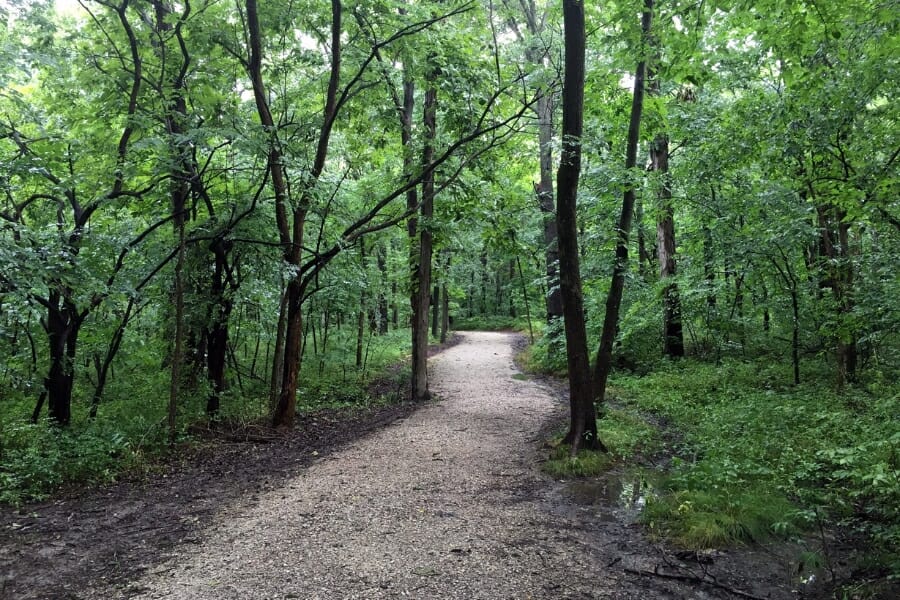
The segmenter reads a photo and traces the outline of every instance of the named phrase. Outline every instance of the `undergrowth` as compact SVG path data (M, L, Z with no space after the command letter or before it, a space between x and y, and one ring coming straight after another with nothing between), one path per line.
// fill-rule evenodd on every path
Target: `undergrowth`
M453 329L459 331L505 331L510 330L514 331L527 332L529 331L528 321L524 318L511 317L496 315L488 315L486 316L460 317L455 319L453 323Z
M818 531L823 523L848 527L871 539L872 556L883 557L881 567L898 577L900 566L900 387L882 381L835 392L827 371L816 373L814 365L806 365L805 384L791 387L783 364L731 361L717 365L687 360L675 363L663 363L646 376L616 374L610 382L614 392L626 406L655 413L668 420L681 436L663 494L650 500L644 516L651 529L689 547L704 547L790 535L801 530Z
M133 371L143 384L141 394L136 396L134 386L111 387L94 420L88 417L90 390L85 386L77 390L72 406L72 423L64 428L52 426L44 418L34 425L29 420L34 399L23 397L4 398L0 405L0 503L16 505L45 499L64 487L102 484L114 481L126 473L143 472L153 468L169 450L169 434L166 425L167 372L140 363L137 357L123 354L121 368ZM355 336L334 335L327 348L309 352L304 359L298 392L298 413L305 413L325 409L352 409L401 400L409 369L395 367L409 352L409 330L397 330L382 336L372 336L366 341L364 368L355 366ZM268 398L263 381L238 377L230 372L230 388L223 396L219 420L249 424L267 422ZM192 443L190 425L208 420L204 410L207 388L201 380L193 389L186 389L181 398L176 439L179 445ZM368 386L377 378L381 384L371 393Z
M631 409L609 409L604 418L598 420L598 435L608 449L607 453L589 450L580 450L576 456L571 456L571 446L559 443L563 435L559 436L550 444L556 446L543 466L546 473L558 478L595 476L607 471L617 462L640 453L653 452L657 447L659 442L657 430L646 422Z

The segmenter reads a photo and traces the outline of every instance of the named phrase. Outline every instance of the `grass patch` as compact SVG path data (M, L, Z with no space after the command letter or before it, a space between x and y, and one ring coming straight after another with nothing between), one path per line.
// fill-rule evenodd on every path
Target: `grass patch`
M680 545L694 549L728 546L736 543L761 541L771 537L774 531L784 535L797 530L797 524L792 517L797 514L797 508L784 497L770 495L759 490L710 489L692 490L678 489L677 483L661 496L649 498L643 517L651 532L666 537Z
M638 454L652 453L658 449L660 442L658 429L649 423L639 414L635 410L627 408L617 409L610 408L606 410L604 417L598 421L598 431L601 439L607 447L612 455L621 459L631 458Z
M606 453L582 449L575 457L571 456L570 446L561 444L562 433L550 444L555 446L543 467L544 471L554 477L560 478L597 476L607 471L618 462L631 457L640 452L651 451L658 447L658 430L644 420L632 410L624 409L609 409L603 419L598 419L598 434L610 452Z
M687 360L671 364L663 363L646 376L615 374L611 382L619 399L627 406L661 415L681 434L665 488L666 492L649 504L645 516L653 529L688 546L697 548L788 535L821 522L848 527L870 538L873 555L900 556L900 435L897 424L900 413L900 385L885 378L838 392L832 386L829 372L816 373L816 364L804 364L804 385L790 386L789 365L769 362L731 361L716 365ZM900 576L900 558L883 566Z
M586 477L595 476L608 471L614 461L611 454L589 450L580 450L576 456L571 456L570 446L562 444L552 450L550 456L543 466L544 471L550 475L557 478Z

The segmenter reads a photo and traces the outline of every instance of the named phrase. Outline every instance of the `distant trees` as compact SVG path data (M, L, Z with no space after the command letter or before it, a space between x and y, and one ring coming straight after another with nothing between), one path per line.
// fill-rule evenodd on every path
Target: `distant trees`
M365 339L414 323L412 398L426 396L428 327L455 317L495 316L522 321L537 305L553 322L567 294L577 366L565 366L561 336L545 335L535 351L547 364L577 374L572 436L594 444L594 405L582 391L599 400L608 368L631 367L656 356L784 355L790 382L804 380L803 360L827 356L837 385L853 385L874 365L892 365L896 355L898 286L892 268L899 247L898 171L896 34L890 9L869 0L793 5L771 0L750 6L628 2L604 7L572 2L335 2L300 12L282 4L97 0L72 13L55 13L36 0L4 8L0 105L0 377L2 411L67 423L81 413L102 419L105 403L131 398L123 372L143 372L147 397L171 396L172 418L203 416L221 418L233 396L265 397L272 424L290 427L305 389L338 353L347 322L353 321L352 371L365 371ZM593 34L584 38L584 74L572 73L561 99L562 35L576 34L582 19ZM635 88L635 61L644 61L649 84ZM556 281L555 229L559 224L562 276ZM578 80L584 80L583 126L575 99ZM646 87L641 128L632 106ZM640 27L637 14L655 18L652 36ZM585 349L600 347L593 366ZM564 67L577 69L578 53Z

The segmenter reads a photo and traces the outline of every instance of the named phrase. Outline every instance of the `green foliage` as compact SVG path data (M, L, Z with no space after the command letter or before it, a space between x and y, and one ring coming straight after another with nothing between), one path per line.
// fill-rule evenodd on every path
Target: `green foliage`
M569 446L560 444L553 449L543 467L544 471L555 477L585 477L596 476L607 471L616 463L623 460L633 458L638 454L651 453L658 447L658 430L631 409L610 409L598 422L598 432L601 439L608 449L607 453L583 450L573 457Z
M774 535L786 535L797 531L797 527L802 524L795 506L784 498L762 490L743 491L737 487L722 487L698 477L701 489L680 489L684 482L680 480L669 480L670 489L667 495L650 497L642 518L652 532L666 537L686 547L697 549L725 546L741 542L758 542L768 539Z
M460 331L510 331L528 332L528 323L525 319L520 318L496 315L483 315L485 316L463 317L455 319L453 323L453 329Z
M165 442L165 432L160 423L148 423L139 417L129 421L119 420L116 424L90 423L71 429L61 429L42 422L35 424L18 422L7 425L0 436L3 449L0 472L0 502L15 504L44 499L61 487L71 485L100 484L112 482L122 473L147 460L146 452L158 452Z
M560 445L552 451L548 459L543 465L543 470L550 475L557 478L578 477L587 477L596 476L605 472L612 466L613 460L609 454L590 450L580 450L576 456L571 456L571 451L568 445Z
M645 417L632 409L626 408L607 408L602 418L598 419L598 431L601 439L608 449L611 455L620 459L634 459L637 455L648 456L655 452L659 447L659 430L647 421Z
M657 530L693 546L731 541L759 540L772 535L786 535L824 519L831 523L842 523L869 535L878 549L897 548L900 537L900 479L898 475L898 434L896 416L900 407L900 392L895 385L879 387L877 396L860 387L837 392L818 375L819 364L804 364L810 383L795 387L784 384L787 365L758 361L729 361L716 365L687 360L674 364L662 364L645 377L616 374L611 385L626 404L659 414L682 434L667 483L668 493L656 499L648 509L647 520Z

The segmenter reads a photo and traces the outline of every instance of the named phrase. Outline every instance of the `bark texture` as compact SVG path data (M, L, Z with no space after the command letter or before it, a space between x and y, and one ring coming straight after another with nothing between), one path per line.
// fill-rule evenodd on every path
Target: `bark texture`
M570 427L564 441L571 445L573 454L580 448L601 448L596 426L596 416L591 390L591 377L588 353L578 247L577 195L581 164L581 141L583 130L583 116L585 61L585 24L583 3L576 0L563 0L565 38L565 69L563 93L563 141L560 165L557 176L558 205L556 214L558 227L560 288L564 315L570 399Z

